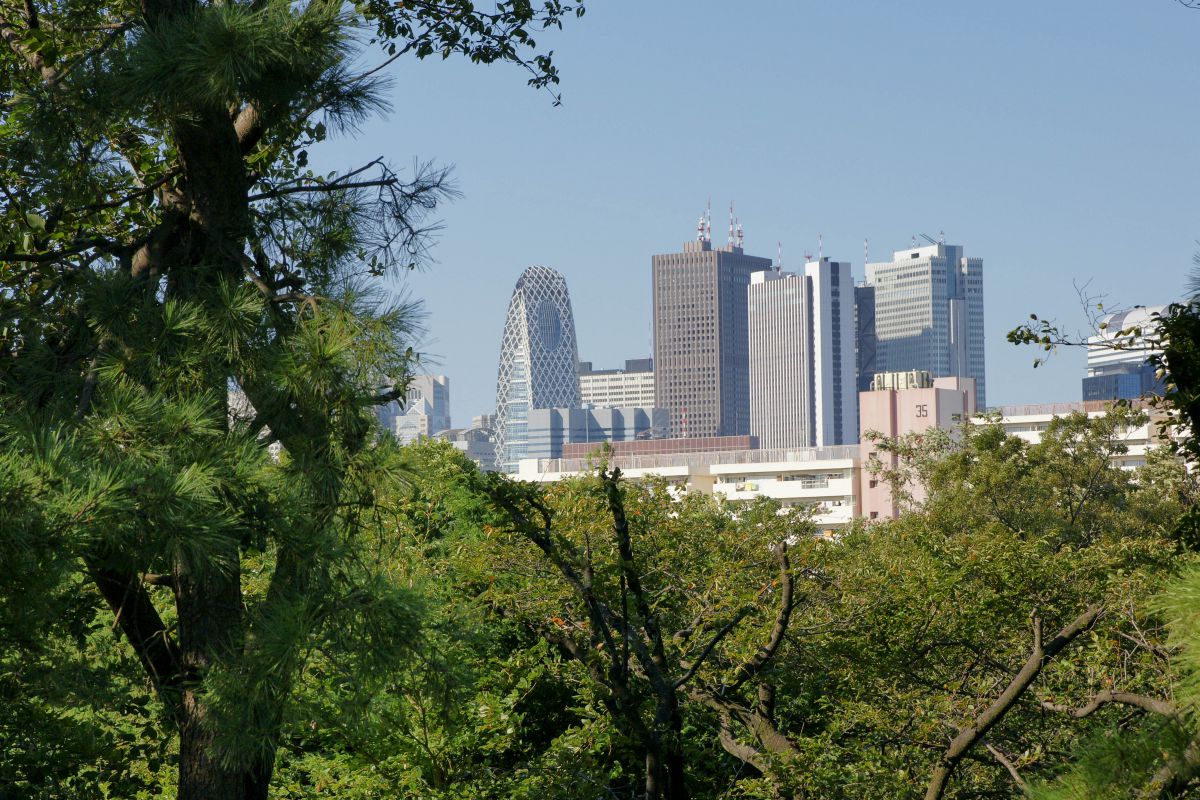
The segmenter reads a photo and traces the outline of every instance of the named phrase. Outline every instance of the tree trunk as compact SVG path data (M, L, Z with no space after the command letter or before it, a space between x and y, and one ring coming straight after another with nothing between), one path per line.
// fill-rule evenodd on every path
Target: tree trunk
M212 563L197 565L178 560L174 572L178 618L178 633L180 656L185 672L194 679L184 689L180 737L179 800L245 800L247 782L246 769L240 765L224 765L212 754L213 728L207 722L208 713L202 680L215 661L231 659L241 644L243 612L239 573L237 569L237 544L231 542L226 546L232 550L232 561L219 567Z

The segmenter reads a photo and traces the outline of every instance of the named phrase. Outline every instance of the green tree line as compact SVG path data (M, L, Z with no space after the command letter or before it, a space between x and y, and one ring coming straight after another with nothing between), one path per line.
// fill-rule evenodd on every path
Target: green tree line
M1173 415L1183 434L1134 473L1114 467L1125 429L1144 423L1140 410L1059 419L1031 446L986 421L947 435L882 443L902 456L896 486L922 481L928 498L900 519L821 538L805 510L686 494L662 481L631 483L601 458L593 474L549 487L480 472L445 443L400 447L378 428L373 409L401 396L421 357L413 350L421 310L388 294L387 279L424 265L437 204L455 192L446 170L427 164L401 173L380 157L325 175L309 168L309 151L384 108L384 69L400 58L457 57L524 68L530 85L553 92L559 75L540 33L584 12L575 2L282 2L0 0L0 798L552 798L1187 797L1199 771L1196 533L1197 305L1175 306L1163 327L1172 387L1157 415ZM1053 347L1053 332L1034 324L1013 339Z

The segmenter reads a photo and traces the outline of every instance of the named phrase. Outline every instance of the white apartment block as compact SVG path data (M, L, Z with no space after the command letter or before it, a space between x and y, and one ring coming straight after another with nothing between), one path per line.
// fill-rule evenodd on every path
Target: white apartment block
M1000 424L1006 432L1033 444L1040 442L1051 421L1055 418L1082 411L1092 418L1104 416L1112 405L1110 401L1086 401L1080 402L1018 405L1000 408ZM1134 427L1123 429L1119 435L1127 449L1126 453L1112 456L1113 465L1131 471L1144 465L1148 450L1165 444L1158 421L1160 415L1150 412L1147 421Z
M961 246L936 244L893 252L892 262L870 263L866 266L867 280L875 289L876 372L928 371L933 377L957 376L975 378L977 394L976 405L981 408L986 407L983 298L983 259L965 257Z
M625 479L636 481L652 476L660 477L683 491L695 491L732 500L748 500L760 497L777 499L783 507L814 506L814 522L820 531L830 533L845 528L858 514L859 448L855 445L837 447L719 451L620 456L612 457L610 464L620 468ZM551 482L583 474L592 468L587 459L526 459L521 461L517 476L522 481Z
M781 448L663 453L613 456L610 461L628 480L639 481L656 475L680 492L693 491L737 501L769 496L785 507L811 506L819 532L834 535L857 519L882 521L895 516L889 491L866 467L875 445L865 444L822 448ZM887 433L898 436L930 427L956 427L972 409L973 387L969 379L942 378L927 387L863 393L879 395L863 405L870 417L883 416L897 425ZM1082 410L1094 418L1107 412L1110 403L1064 403L1005 407L999 422L1008 433L1035 444L1054 418ZM585 458L531 459L520 460L517 478L528 481L551 482L588 473L595 465ZM1163 444L1154 420L1121 433L1129 452L1113 456L1114 465L1130 471L1144 464L1148 449Z

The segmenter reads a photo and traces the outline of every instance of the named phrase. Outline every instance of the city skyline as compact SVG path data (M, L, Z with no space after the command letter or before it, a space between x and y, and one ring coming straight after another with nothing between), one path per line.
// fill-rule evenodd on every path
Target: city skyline
M361 152L384 152L401 169L417 158L455 166L454 178L465 196L438 209L444 228L431 253L437 263L394 284L427 304L428 331L419 348L434 358L420 369L454 377L453 417L466 420L492 406L494 353L478 352L477 338L500 328L511 283L528 263L555 264L580 299L609 295L611 303L581 303L576 315L581 358L606 367L651 354L649 279L644 260L689 238L698 212L711 195L719 243L724 243L724 212L731 199L745 227L746 252L773 258L782 240L784 269L798 269L806 250L848 260L861 280L865 237L875 261L924 233L965 243L990 266L986 337L990 405L1078 399L1083 349L1059 352L1047 366L1033 369L1034 352L1007 344L1003 335L1033 313L1082 329L1087 319L1074 285L1122 306L1170 302L1181 294L1200 230L1199 162L1188 137L1200 124L1200 107L1179 100L1200 88L1193 37L1199 16L1170 0L1035 3L1018 1L999 8L932 0L914 8L882 3L777 5L771 15L733 14L717 2L636 5L615 0L589 8L585 23L536 37L556 51L564 104L525 86L520 71L433 59L398 71L390 96L396 108L417 108L438 124L409 127L400 116L373 122L313 153L315 171L357 167ZM838 58L795 60L796 36L817 36ZM726 48L663 48L663 41L731 41L741 46ZM681 109L697 113L695 125L680 125ZM945 46L970 57L947 61Z

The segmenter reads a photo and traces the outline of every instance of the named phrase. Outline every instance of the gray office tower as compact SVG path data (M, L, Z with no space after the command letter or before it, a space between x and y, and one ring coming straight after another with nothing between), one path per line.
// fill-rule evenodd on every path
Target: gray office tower
M750 434L747 293L751 273L771 269L771 259L744 255L740 226L735 237L731 226L730 244L723 248L713 248L709 228L702 222L697 240L685 244L682 252L652 256L654 329L655 405L670 412L670 437L677 438Z
M965 257L961 246L936 243L894 252L892 262L867 264L867 280L875 289L875 328L877 343L876 372L928 371L933 377L958 376L975 378L976 384L976 408L985 408L984 312L983 307L983 259Z

